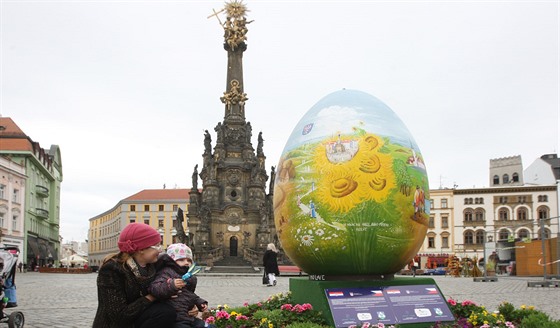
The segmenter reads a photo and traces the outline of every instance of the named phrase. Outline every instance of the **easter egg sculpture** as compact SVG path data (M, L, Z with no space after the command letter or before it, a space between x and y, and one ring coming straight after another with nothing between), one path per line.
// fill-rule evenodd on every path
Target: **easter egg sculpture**
M327 95L311 108L297 124L287 142L279 161L274 188L274 211L276 228L283 248L292 261L307 273L338 276L347 275L389 275L401 270L417 252L426 236L429 213L429 188L425 165L419 148L404 124L389 107L376 98L364 92L353 90L342 90Z

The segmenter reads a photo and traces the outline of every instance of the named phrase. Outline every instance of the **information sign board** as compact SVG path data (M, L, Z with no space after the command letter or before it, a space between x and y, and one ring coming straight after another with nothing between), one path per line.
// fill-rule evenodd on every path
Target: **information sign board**
M376 324L380 323L389 324L404 324L428 322L454 321L454 318L443 296L435 285L402 285L400 286L392 286L349 288L331 288L325 289L326 295L333 318L336 327L348 327L352 325L360 326L365 323Z

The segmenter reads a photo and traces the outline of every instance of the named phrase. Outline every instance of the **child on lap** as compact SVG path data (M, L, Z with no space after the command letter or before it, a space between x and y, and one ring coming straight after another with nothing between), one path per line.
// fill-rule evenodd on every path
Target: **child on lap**
M154 296L160 299L167 299L166 302L173 306L177 312L177 320L174 328L195 328L208 327L209 325L199 318L188 315L188 311L192 309L195 305L199 311L204 312L208 310L208 302L195 294L197 279L195 276L190 277L187 281L183 281L182 277L193 263L193 258L191 249L184 244L178 243L170 245L167 249L167 254L160 255L161 264L158 268L157 274L149 289ZM178 297L171 297L176 295Z

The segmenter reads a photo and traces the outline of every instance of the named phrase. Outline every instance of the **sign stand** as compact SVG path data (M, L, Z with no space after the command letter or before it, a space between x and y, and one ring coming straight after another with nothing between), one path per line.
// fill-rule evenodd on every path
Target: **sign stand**
M325 319L334 327L348 327L352 325L359 327L364 323L392 325L397 324L401 327L412 328L432 327L436 322L451 322L455 320L447 302L433 279L420 277L413 278L401 277L385 280L332 280L324 281L310 280L302 276L301 278L290 278L290 290L292 294L293 301L298 304L309 303L318 311L322 312Z

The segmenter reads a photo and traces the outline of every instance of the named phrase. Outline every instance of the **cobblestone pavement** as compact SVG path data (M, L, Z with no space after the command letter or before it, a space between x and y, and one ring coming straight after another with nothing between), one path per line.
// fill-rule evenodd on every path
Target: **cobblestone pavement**
M50 327L68 328L73 327L91 327L97 306L96 274L65 274L23 273L16 276L18 307L6 309L6 313L20 311L24 313L26 322L24 326L29 328ZM555 319L560 320L560 288L540 287L527 287L527 281L542 280L542 278L529 278L500 276L497 282L474 282L472 278L456 278L444 276L433 276L434 279L446 298L450 297L462 301L468 299L485 306L490 310L494 310L502 301L508 301L516 306L531 305L547 313ZM268 287L261 285L261 275L241 276L215 276L206 274L199 277L197 292L200 296L208 300L211 306L223 305L240 306L246 301L252 303L264 300L273 294L288 291L290 277L279 277L278 286Z

